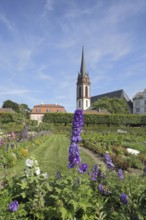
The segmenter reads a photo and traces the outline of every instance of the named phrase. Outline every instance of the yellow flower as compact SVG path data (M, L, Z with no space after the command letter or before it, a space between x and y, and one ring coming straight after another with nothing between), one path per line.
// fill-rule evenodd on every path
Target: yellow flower
M21 155L25 157L28 155L28 149L24 148L22 148L21 151Z

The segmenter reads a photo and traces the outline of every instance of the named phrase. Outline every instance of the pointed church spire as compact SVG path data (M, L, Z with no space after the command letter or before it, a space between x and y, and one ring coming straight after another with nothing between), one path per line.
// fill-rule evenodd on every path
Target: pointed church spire
M82 54L81 65L80 72L82 77L85 76L86 72L86 67L84 55L84 47L82 47Z

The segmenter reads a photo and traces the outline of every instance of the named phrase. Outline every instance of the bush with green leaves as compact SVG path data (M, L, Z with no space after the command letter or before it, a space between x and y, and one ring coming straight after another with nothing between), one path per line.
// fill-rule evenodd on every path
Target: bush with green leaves
M68 175L63 175L59 170L56 174L54 178L50 178L48 174L41 171L37 160L33 157L26 159L24 174L19 176L15 175L8 176L6 173L2 174L3 178L0 184L1 189L0 194L0 219L4 220L8 219L17 220L15 219L26 220L89 220L110 220L121 220L125 219L130 220L145 220L146 212L146 191L145 187L146 183L146 167L143 171L143 175L133 175L123 171L115 166L113 159L110 154L104 153L104 164L102 163L95 164L91 170L88 170L88 165L81 162L79 145L78 145L81 140L80 135L83 123L83 118L81 112L77 111L74 117L72 129L71 142L70 141L68 164L69 170Z
M37 220L41 219L46 220L86 219L97 219L102 220L117 219L121 220L126 219L132 220L136 219L138 220L145 219L146 201L146 193L145 186L146 182L145 171L143 176L130 175L127 173L124 174L122 170L116 170L113 165L109 166L112 161L106 161L107 168L101 164L96 164L88 174L84 173L79 175L77 166L72 170L69 171L68 175L64 176L59 172L57 172L54 178L50 178L49 174L41 172L38 163L34 157L31 158L26 160L24 174L21 176L4 176L3 182L1 184L0 209L0 219L4 220L8 219ZM109 154L107 158L110 158Z

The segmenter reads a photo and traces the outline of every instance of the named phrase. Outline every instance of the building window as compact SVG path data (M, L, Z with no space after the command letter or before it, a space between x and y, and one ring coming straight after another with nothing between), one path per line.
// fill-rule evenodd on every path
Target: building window
M144 112L146 112L146 107L144 107Z
M140 113L140 108L136 108L135 111L136 109L136 113Z
M140 101L138 100L135 101L135 106L139 106L140 105Z
M146 100L144 100L144 105L146 105Z
M81 86L79 86L79 98L81 98Z
M79 103L79 108L81 108L81 101L79 99L78 105Z
M41 109L36 109L36 112L40 113L41 111Z
M85 97L88 98L88 86L85 86Z
M51 112L51 110L49 109L47 109L46 112Z
M88 100L86 100L86 107L88 107Z

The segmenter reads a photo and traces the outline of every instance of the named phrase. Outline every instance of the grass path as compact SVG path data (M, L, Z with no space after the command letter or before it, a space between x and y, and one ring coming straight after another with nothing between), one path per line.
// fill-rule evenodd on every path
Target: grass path
M31 150L29 157L33 154L38 161L40 167L43 172L48 172L50 176L51 175L53 175L57 172L55 171L61 171L59 172L67 174L68 170L68 150L70 142L70 139L64 135L52 134L54 135L49 135L45 142L42 144ZM81 149L81 158L83 163L87 163L89 167L89 171L94 164L95 164L95 160L94 160L92 155L85 151ZM26 158L17 162L17 164L14 168L14 170L18 173L23 171Z

